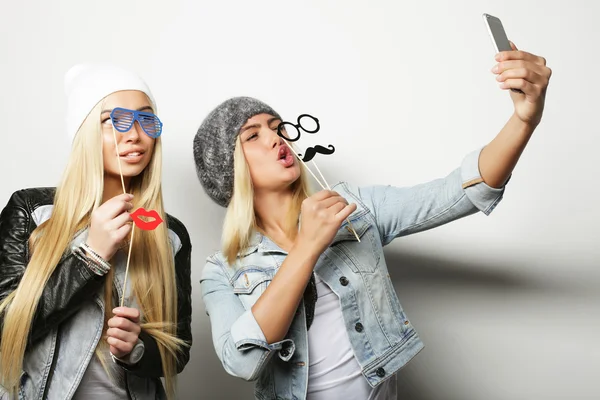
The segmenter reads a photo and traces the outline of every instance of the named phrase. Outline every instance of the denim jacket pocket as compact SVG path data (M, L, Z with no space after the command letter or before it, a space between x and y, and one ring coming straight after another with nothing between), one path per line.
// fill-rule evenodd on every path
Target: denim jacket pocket
M250 309L270 283L273 277L273 270L259 267L246 267L236 272L236 273L232 279L232 283L233 290L243 304L246 309Z
M356 238L349 224L345 222L338 231L329 249L334 252L338 257L344 261L353 272L360 273L375 273L378 267L381 253L378 248L379 235L375 226L369 222L366 216L363 216L354 220L350 220L352 227L360 239L360 243Z

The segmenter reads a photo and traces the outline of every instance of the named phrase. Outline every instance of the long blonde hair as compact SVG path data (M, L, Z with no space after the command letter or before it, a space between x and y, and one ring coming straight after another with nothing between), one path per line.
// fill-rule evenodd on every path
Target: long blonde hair
M222 235L222 251L230 265L234 264L239 252L249 246L253 233L260 230L254 208L254 190L250 173L243 150L241 140L238 135L234 152L234 185L232 198L226 212ZM307 176L304 167L300 166L300 177L290 186L293 194L293 198L291 207L287 214L288 218L285 224L285 231L289 236L294 237L297 230L297 225L302 203L311 194Z
M104 170L102 150L102 138L100 116L104 101L100 101L90 113L76 135L68 163L56 191L52 216L32 232L29 242L32 251L30 260L18 287L0 305L0 313L5 312L0 349L0 377L2 386L11 393L17 393L23 361L33 318L45 285L68 248L77 231L89 225L91 212L102 204L104 185ZM185 342L176 337L177 311L177 294L174 261L169 239L167 226L165 222L152 231L137 230L132 248L130 275L134 294L143 316L141 327L157 341L169 398L175 397L176 358ZM162 148L160 138L155 140L154 151L150 163L139 176L132 178L129 191L134 195L134 207L142 207L155 210L164 216L161 182L162 166ZM103 335L95 352L107 370L102 350L108 346L105 342L108 319L112 316L113 302L113 270L106 275L104 294L105 313Z

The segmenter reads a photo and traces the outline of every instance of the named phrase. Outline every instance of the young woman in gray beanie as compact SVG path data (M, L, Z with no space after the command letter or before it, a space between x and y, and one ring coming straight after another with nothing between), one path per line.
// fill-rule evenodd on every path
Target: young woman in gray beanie
M66 75L67 109L67 131L72 142L70 158L58 188L23 189L14 193L0 215L0 323L2 330L0 349L0 397L7 392L13 398L41 399L163 399L175 397L174 377L188 363L191 338L190 240L185 225L164 212L161 184L161 142L162 124L155 114L156 106L149 87L135 74L112 64L75 65ZM154 210L163 223L150 230L136 230L132 236L132 208ZM131 239L131 264L127 264ZM167 391L162 387L161 377L165 378Z
M201 280L202 294L210 320L216 352L228 374L255 382L255 398L260 399L396 399L396 375L424 346L399 302L388 274L383 248L394 239L436 227L480 211L488 216L502 199L504 187L529 139L542 117L545 95L551 72L543 58L521 51L499 53L495 71L503 89L521 89L523 93L511 92L515 111L498 135L483 149L468 154L460 166L444 178L408 188L377 186L359 187L343 181L330 191L309 192L305 173L277 132L281 117L271 107L253 98L235 98L225 101L207 116L194 139L194 154L199 178L209 196L227 209L222 236L222 250L208 258Z

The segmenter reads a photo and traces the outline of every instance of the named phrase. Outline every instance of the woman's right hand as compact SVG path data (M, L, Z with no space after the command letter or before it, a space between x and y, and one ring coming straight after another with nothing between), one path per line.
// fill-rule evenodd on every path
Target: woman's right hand
M357 208L356 204L349 204L344 198L334 191L327 190L323 190L302 201L300 230L297 241L308 246L309 250L318 257L329 247L341 225Z
M86 244L96 253L107 261L111 259L118 249L123 241L131 231L132 227L130 223L132 220L128 211L134 206L131 202L133 195L127 194L122 194L112 198L93 211L91 215L91 224Z

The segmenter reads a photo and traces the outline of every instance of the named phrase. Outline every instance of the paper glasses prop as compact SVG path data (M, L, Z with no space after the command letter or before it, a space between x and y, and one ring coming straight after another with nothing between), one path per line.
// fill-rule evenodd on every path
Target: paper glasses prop
M122 133L129 131L137 120L145 133L152 138L156 138L160 136L162 132L162 127L163 125L159 118L154 114L149 112L140 111L121 108L114 108L110 115L113 126L116 130Z
M163 125L159 118L153 113L127 109L123 108L114 108L110 115L112 125L117 161L122 185L123 193L126 194L116 133L117 130L122 133L128 132L137 121L145 134L154 139L158 138L161 134ZM130 214L134 223L132 228L125 275L120 306L123 308L133 241L134 241L135 226L143 230L155 230L163 221L157 211L153 210L147 210L140 208ZM151 219L151 221L146 221L143 219Z
M290 142L294 142L298 141L301 135L300 130L310 134L316 134L320 129L320 125L318 119L308 114L301 114L297 119L296 125L290 122L282 121L277 128L277 134L281 137L292 152L319 184L323 190L327 189L332 190L314 160L315 155L318 153L326 155L334 154L335 150L334 145L329 145L325 147L318 145L306 149L304 156L300 153L296 153ZM322 182L305 163L311 161L322 180ZM360 243L360 239L349 219L346 219L349 228L355 236ZM309 129L301 123L304 121L306 125L312 121L316 126L314 129Z

